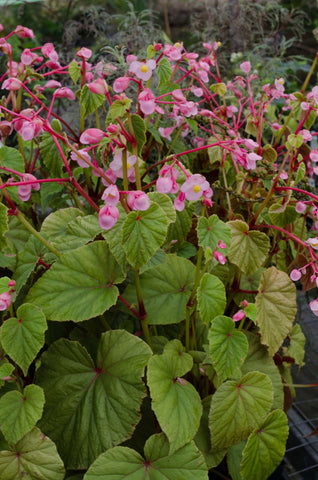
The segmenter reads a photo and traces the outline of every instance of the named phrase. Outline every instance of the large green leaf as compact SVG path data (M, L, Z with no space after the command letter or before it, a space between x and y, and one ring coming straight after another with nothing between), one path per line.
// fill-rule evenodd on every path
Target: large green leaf
M92 465L84 476L84 480L104 480L107 478L114 480L188 480L208 480L208 474L204 459L193 442L188 444L171 454L169 454L169 444L163 433L151 436L147 441L144 448L145 458L135 451L126 447L115 447L102 454Z
M49 214L44 220L41 229L41 233L47 237L50 241L54 241L59 237L64 235L66 227L73 220L74 220L80 216L83 216L83 212L77 208L70 207L58 210Z
M243 374L253 371L257 371L268 375L273 385L273 403L272 408L274 409L278 408L282 409L284 405L284 393L282 379L278 369L273 359L268 354L267 348L265 346L261 345L259 335L253 334L249 332L245 332L249 344L249 348L247 356L241 368Z
M9 391L0 398L0 428L9 443L16 443L34 427L37 422L41 417L44 404L44 394L42 388L36 385L31 384L24 388L23 394L17 391Z
M38 428L34 428L31 432L27 433L16 445L12 446L12 450L4 450L0 451L0 478L3 480L63 480L65 473L64 465L59 456L53 442L41 432Z
M220 279L212 274L206 273L201 279L200 284L197 291L198 309L200 313L202 319L205 323L209 325L212 319L219 315L223 315L226 304L226 295L224 286Z
M182 212L176 211L176 221L169 225L166 243L169 245L172 241L177 241L176 248L179 248L182 243L184 242L187 235L191 228L192 224L192 219L194 208L194 204L188 204Z
M9 240L17 251L23 250L27 241L31 234L26 228L19 220L16 216L11 216L9 219L9 230L5 233L5 237L9 239Z
M0 249L1 249L6 246L8 240L4 237L4 233L9 230L8 229L8 220L7 213L8 209L4 204L0 203Z
M80 98L80 102L82 109L82 113L84 117L94 112L104 103L105 99L105 95L101 94L92 93L89 89L87 85L85 84L82 89L81 92Z
M203 247L205 251L208 249L213 252L217 248L219 240L223 242L227 245L226 249L222 250L222 253L226 255L228 252L231 244L231 240L232 236L230 227L219 219L217 215L214 214L208 218L200 217L197 225L198 241L199 245Z
M268 347L270 357L276 352L291 329L297 311L296 300L296 287L287 274L278 270L274 266L263 272L261 278L259 286L259 292L256 297L255 303L257 308L256 322L259 327L261 338L261 342Z
M229 380L222 384L215 393L212 398L211 407L209 418L209 424L211 435L212 449L217 451L226 448L247 438L254 429L258 428L271 408L273 397L273 388L270 380L267 375L256 372L250 372L238 380Z
M195 266L188 260L171 254L166 256L166 262L149 269L140 276L140 282L145 308L148 313L148 324L168 324L177 323L185 318L187 304L194 284L195 276ZM129 285L124 293L124 297L131 303L136 303L135 285Z
M168 220L163 210L156 203L152 203L147 211L134 211L130 212L124 222L122 229L122 245L126 253L128 262L135 268L139 268L146 264L152 256L162 245L166 236L168 224Z
M286 414L281 410L275 410L269 414L263 423L251 434L243 451L243 455L241 464L240 473L243 480L266 480L268 477L282 461L285 451L285 447L289 431L288 426L288 422Z
M89 242L95 238L102 230L99 224L98 220L97 215L88 215L83 217L79 216L71 221L67 224L63 233L60 237L57 237L52 243L58 250L59 252L63 253L69 250L75 249Z
M43 356L38 375L38 382L44 389L46 402L41 423L44 432L56 442L59 452L70 469L87 468L97 456L105 450L129 438L140 418L140 406L145 393L145 388L141 379L146 364L151 354L151 350L145 342L123 330L114 330L102 334L97 353L96 366L83 346L76 342L61 339L54 343Z
M41 309L34 305L30 304L22 304L17 311L17 318L10 318L2 324L0 332L0 337L2 345L7 355L17 363L21 368L24 374L27 375L28 369L31 363L34 359L39 351L44 346L44 334L47 328L46 319Z
M147 374L147 383L149 387L152 400L152 408L163 431L168 437L170 444L170 452L172 453L180 448L193 439L199 427L202 410L201 400L197 391L191 384L181 377L191 369L193 361L191 356L184 352L180 342L176 340L167 344L162 355L155 355L149 359Z
M271 220L272 224L282 227L292 223L297 219L298 215L294 207L289 205L274 204L269 207L268 213Z
M102 234L105 239L106 240L111 252L115 258L118 263L125 272L126 268L126 255L124 249L123 249L120 241L118 240L122 238L122 227L127 215L123 207L119 203L117 207L119 211L119 217L116 223L111 229L107 231L103 231Z
M168 221L169 224L175 222L176 220L176 211L170 198L168 195L157 192L150 192L148 195L151 201L157 203L162 209L165 213L167 217Z
M72 251L65 253L35 284L29 291L26 301L40 306L48 319L60 321L83 321L101 314L115 304L119 293L117 288L114 284L123 282L124 277L121 269L111 254L105 241L96 241Z
M19 172L22 173L24 172L24 162L23 157L20 152L16 149L11 147L3 146L1 147L0 148L0 166L8 168Z
M232 241L228 256L231 262L238 266L246 275L249 275L256 271L261 266L262 266L268 255L270 244L268 236L262 232L250 230L247 224L240 220L235 220L227 223L230 227L232 235Z
M292 357L299 366L304 366L304 361L305 347L306 339L299 324L295 324L290 332L288 336L289 338L289 347L283 347L284 355Z
M137 147L138 155L141 155L141 152L144 145L146 141L146 136L145 134L146 130L146 126L144 121L140 116L136 114L132 114L131 116L131 120L135 137L137 142Z
M248 351L248 342L244 334L235 328L235 324L231 318L224 316L219 316L213 319L208 335L209 343L209 351L212 361L220 382L223 382L224 380L233 376L240 376L240 370Z

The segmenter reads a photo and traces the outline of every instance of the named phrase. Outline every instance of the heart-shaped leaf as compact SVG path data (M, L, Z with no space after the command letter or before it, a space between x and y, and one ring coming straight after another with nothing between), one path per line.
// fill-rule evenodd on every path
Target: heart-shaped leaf
M105 450L124 441L131 436L140 418L140 406L145 393L145 388L141 379L146 364L151 354L151 350L145 342L123 330L114 330L102 334L97 354L96 366L83 346L76 342L61 339L54 343L42 357L42 362L38 374L38 382L44 389L46 402L41 423L44 432L55 441L61 455L70 469L87 468L97 456Z
M212 361L220 382L222 382L229 377L240 375L240 370L248 351L248 342L244 334L235 328L235 324L231 318L224 316L219 316L213 319L208 335L209 343L209 351Z
M259 327L261 338L261 342L268 347L270 357L279 349L288 333L291 329L297 311L296 300L296 288L294 284L286 273L278 270L274 266L263 272L261 278L259 286L259 292L256 297L255 303L257 308L256 322Z
M214 214L208 218L200 217L197 225L198 241L199 245L203 247L205 250L208 248L213 251L217 248L219 240L226 244L226 249L222 250L222 253L226 255L228 252L231 244L231 240L232 236L230 227L219 219L218 216Z
M202 411L201 400L194 386L181 377L191 369L193 361L191 356L183 351L184 350L180 342L176 340L167 344L162 355L156 355L150 358L148 365L147 376L147 382L149 387L152 400L152 408L155 413L160 425L162 429L169 439L170 445L171 453L178 449L193 439L199 427Z
M122 245L126 253L128 262L135 268L139 268L145 265L152 256L163 244L167 233L168 223L167 217L162 209L156 203L152 203L147 211L133 211L129 213L122 227Z
M64 465L57 452L56 447L52 441L41 432L38 428L34 428L21 439L16 445L12 446L11 450L4 450L0 451L0 478L4 480L63 480L65 473Z
M246 445L243 451L243 455L241 464L240 473L243 480L264 480L272 473L282 460L285 452L285 447L289 431L288 426L288 422L286 414L281 410L275 410L269 414L263 423L249 437Z
M169 454L169 444L164 434L158 434L150 437L145 444L145 458L135 451L126 447L115 447L102 454L91 466L85 475L83 480L103 480L107 478L114 480L138 480L142 479L153 480L194 480L208 480L208 473L203 457L193 442L188 444L171 454Z
M22 304L17 311L17 318L11 318L5 321L1 326L0 335L1 342L5 351L21 368L26 376L30 365L35 358L37 354L44 344L44 334L47 328L47 323L44 314L40 308L31 304Z
M209 424L211 435L212 449L217 451L226 448L247 438L254 429L258 428L271 408L273 397L273 388L270 380L267 375L256 372L250 372L238 380L231 380L227 381L221 385L212 397L211 408L209 418Z
M101 94L92 93L89 89L87 85L85 84L82 89L81 92L80 98L80 102L82 109L82 113L84 117L94 112L104 103L105 99L105 95Z
M27 302L33 303L41 307L47 318L51 320L64 321L72 320L77 322L89 319L103 313L115 304L119 293L117 288L114 284L123 282L124 278L121 268L111 254L105 241L96 241L72 251L65 253L35 284L30 290L27 298Z
M225 288L221 280L217 277L206 272L201 279L200 284L197 291L198 309L200 313L202 319L208 326L212 319L219 315L223 315L226 304L226 297Z
M17 391L9 391L0 398L0 428L7 440L11 443L16 443L34 427L37 422L41 417L44 404L44 394L42 388L36 385L31 384L24 388L23 394Z
M140 277L140 282L145 308L147 312L148 324L168 324L177 323L185 318L187 304L194 284L195 276L195 267L189 260L171 254L166 256L165 262L147 270ZM137 303L136 293L134 285L129 285L124 293L125 299L131 303Z
M256 271L261 266L262 266L267 257L270 245L268 236L262 232L250 230L247 224L240 220L237 220L228 222L232 235L232 241L228 256L231 262L238 266L246 275L249 275Z

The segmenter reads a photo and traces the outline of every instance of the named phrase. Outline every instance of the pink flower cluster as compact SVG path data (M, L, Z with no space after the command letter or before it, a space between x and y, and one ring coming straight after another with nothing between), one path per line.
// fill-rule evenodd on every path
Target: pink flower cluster
M0 311L2 311L6 310L10 307L12 299L11 296L12 294L15 290L15 282L14 280L10 280L8 283L8 285L9 291L6 291L0 294Z

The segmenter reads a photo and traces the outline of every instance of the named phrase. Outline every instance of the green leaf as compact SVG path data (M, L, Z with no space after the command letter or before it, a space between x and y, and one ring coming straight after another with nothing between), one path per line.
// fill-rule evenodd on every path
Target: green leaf
M261 278L259 286L259 292L256 297L255 303L257 308L256 322L259 327L262 344L269 346L268 347L270 357L276 352L291 329L297 311L296 302L296 288L294 284L286 273L278 270L274 266L263 272Z
M200 313L202 319L208 326L211 320L215 317L223 314L226 304L226 296L225 289L223 284L219 278L209 273L205 273L202 277L197 291L198 309Z
M172 454L169 454L169 444L164 434L157 434L150 437L145 444L145 458L134 450L126 447L115 447L102 454L91 466L85 475L83 480L103 480L107 478L114 480L120 480L124 479L131 480L194 480L208 480L208 474L204 459L193 442L189 443Z
M55 143L52 135L47 132L43 132L42 139L40 143L40 151L43 162L49 171L52 177L62 177L63 166L64 164L59 151ZM60 122L56 119L53 119L51 125L53 130L58 133L61 133L62 129ZM66 148L65 144L58 140L57 140L59 144L65 155L66 155Z
M16 443L33 428L39 419L41 418L44 404L44 394L42 388L36 385L31 384L24 388L23 394L17 391L11 391L3 395L0 399L0 427L3 434L10 443Z
M128 214L124 222L122 229L122 245L126 253L128 262L135 268L139 268L146 264L152 256L162 245L166 237L168 222L167 218L164 212L156 203L152 203L147 211L133 211Z
M262 154L263 159L271 163L273 163L276 161L277 157L277 153L275 149L273 149L271 145L268 144L263 147Z
M205 251L209 249L213 251L217 249L218 243L220 240L226 244L227 248L221 251L225 255L227 255L231 244L231 240L232 236L230 227L219 219L217 215L214 214L208 218L204 217L200 217L197 225L198 241L199 245L203 247Z
M1 146L3 147L0 147L0 166L2 167L6 167L13 170L17 171L21 173L24 173L24 161L23 157L19 151L17 149L5 146Z
M25 246L25 244L30 236L30 232L21 223L15 216L9 218L9 230L5 233L5 237L9 239L12 243L14 247L17 251L23 250Z
M278 408L282 409L284 405L284 394L283 385L280 373L273 359L268 354L268 352L265 346L261 345L260 340L258 335L249 332L245 332L249 344L249 348L247 356L241 368L243 374L255 371L268 375L273 385L273 403L272 408L274 409Z
M5 359L4 359L0 361L0 388L4 383L5 379L11 375L15 368L14 366Z
M44 344L44 334L47 328L46 319L41 309L31 304L22 304L17 311L17 318L11 318L7 320L2 324L0 332L0 337L2 345L7 355L17 363L21 368L24 374L27 375L28 369L37 354Z
M168 82L171 76L172 72L172 67L170 62L167 58L163 57L158 63L157 69L157 73L159 78L159 88L164 84Z
M131 117L132 124L135 138L136 138L138 151L138 155L141 155L141 152L144 145L146 141L146 136L145 134L146 130L146 126L144 121L140 116L136 114L132 114Z
M240 220L235 220L227 223L230 227L232 235L232 241L228 256L231 262L238 266L247 276L255 272L265 261L268 255L270 244L269 238L265 233L253 230L250 231L248 225L244 222Z
M1 294L5 292L9 292L10 288L8 285L9 281L10 283L10 278L5 276L0 278L0 294Z
M187 259L172 254L167 255L165 263L161 264L149 269L140 276L140 284L143 295L144 305L148 315L147 318L149 324L163 325L166 324L178 323L185 318L187 304L194 284L195 276L195 266ZM124 293L124 297L131 303L136 303L135 285L129 285Z
M169 244L173 241L177 240L177 248L184 242L186 237L190 230L192 225L192 219L194 207L193 204L187 206L182 212L176 211L176 220L174 223L170 224L168 230L166 243Z
M105 238L112 254L124 272L126 269L126 255L124 250L119 240L122 238L122 228L123 224L126 219L127 215L120 203L117 207L119 211L119 217L116 223L110 230L102 232L102 236Z
M150 192L148 195L151 201L157 203L162 209L166 215L168 220L168 224L175 222L176 220L176 211L171 200L168 195L157 192Z
M213 319L208 335L209 343L209 352L215 369L221 383L228 378L235 376L240 376L240 370L248 351L248 343L244 334L235 328L235 324L231 318L224 316L219 316Z
M271 408L273 397L273 388L270 380L267 375L256 372L250 372L238 380L231 380L227 381L221 385L212 397L211 408L209 418L209 424L211 435L212 448L217 451L226 448L247 438L254 429L258 428Z
M73 60L69 65L69 73L71 78L75 85L76 85L78 80L80 77L80 66L79 66L77 61Z
M268 213L271 220L272 224L283 227L292 223L298 218L298 214L293 206L288 205L272 204L268 210Z
M217 94L221 96L224 96L227 90L226 84L222 82L220 83L213 84L209 87L210 89L210 90Z
M288 336L290 341L289 347L283 347L284 355L290 356L290 357L294 358L296 365L297 363L300 367L304 365L304 361L305 347L306 339L299 324L295 324L290 332Z
M282 461L285 451L285 447L289 431L288 426L288 422L286 414L280 410L275 410L269 414L263 423L259 426L257 430L251 434L244 449L240 471L242 480L266 480L269 476Z
M206 150L208 150L209 161L212 165L214 163L222 160L222 148L218 145L214 145L216 146L210 147ZM217 138L213 136L212 136L208 138L208 142L209 144L213 144L218 142Z
M118 118L123 117L126 112L130 107L131 103L131 99L125 98L127 99L119 100L115 100L112 104L110 108L110 114L112 121L114 121Z
M306 174L306 167L304 162L300 163L298 168L296 174L295 184L299 183L304 177Z
M168 437L170 445L170 453L174 452L193 439L199 427L202 410L201 401L198 393L191 383L182 378L192 367L193 361L191 356L180 349L179 352L169 349L170 344L167 344L162 355L155 355L149 359L147 374L147 383L149 387L152 401L152 408L163 431Z
M258 131L254 121L252 118L249 118L247 121L245 128L245 132L249 134L250 135L254 136L256 139L258 132Z
M47 318L51 320L64 321L71 320L77 322L89 319L103 313L115 304L119 293L117 288L114 284L122 282L125 278L119 265L111 254L105 241L97 241L66 253L33 285L29 292L26 301L40 306Z
M65 473L64 466L57 452L55 445L48 437L44 436L38 428L34 428L31 432L28 433L9 451L4 450L0 451L0 477L4 480L63 480Z
M245 440L239 443L240 444L233 445L228 449L227 458L227 464L229 473L231 476L232 480L242 480L242 478L240 474L240 466L242 458L242 453L245 447L247 441Z
M6 245L7 241L6 237L4 237L4 233L8 231L8 218L7 213L8 209L4 204L0 203L0 247L1 251Z
M101 94L97 94L90 91L87 85L85 84L82 89L81 92L80 98L80 102L82 109L82 113L84 117L85 117L94 112L104 103L105 99L105 95Z
M56 247L59 252L63 253L67 251L75 249L93 240L98 234L102 232L101 228L98 221L97 215L88 215L84 217L79 216L72 220L66 225L63 233L59 237L55 237L55 241L51 239L51 243Z
M95 459L103 451L128 439L132 434L140 418L140 406L145 393L145 388L141 378L146 364L151 354L151 350L145 342L123 330L113 330L102 334L97 353L96 366L87 352L79 343L61 339L54 343L43 356L38 375L38 382L44 389L46 401L41 424L45 433L55 441L63 458L70 469L87 468Z

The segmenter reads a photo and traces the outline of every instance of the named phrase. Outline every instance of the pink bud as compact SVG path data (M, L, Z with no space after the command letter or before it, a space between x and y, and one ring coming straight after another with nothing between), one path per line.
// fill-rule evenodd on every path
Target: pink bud
M314 314L314 315L318 316L318 299L316 299L312 301L309 304L310 308Z
M132 191L128 192L127 197L127 203L129 207L133 210L139 210L144 211L148 209L150 205L150 199L144 192L136 190L138 191Z
M97 94L101 94L105 95L108 91L108 89L107 84L105 80L101 78L98 78L95 82L89 83L88 82L87 86L91 92Z
M15 280L10 280L8 283L8 287L15 287L16 285L16 284Z
M80 150L76 153L72 151L70 156L72 160L76 161L79 166L83 168L89 168L90 166L87 162L87 161L91 162L91 158L87 151L83 149L84 150Z
M60 98L68 98L69 100L73 100L75 99L75 95L73 91L67 87L60 87L62 88L58 88L54 93L54 96Z
M236 314L234 314L232 318L234 322L240 321L241 320L245 318L246 316L245 312L243 310L239 310Z
M220 264L224 265L226 262L226 257L225 259L224 255L217 251L215 251L213 252L213 256Z
M24 27L20 25L18 25L14 31L18 37L19 36L21 38L34 38L34 34L32 30L26 27Z
M307 206L306 203L300 201L296 203L296 205L295 209L297 213L302 213L306 210Z
M247 74L249 73L251 69L251 65L249 61L247 61L240 64L240 66L241 70L245 73Z
M155 110L155 98L151 90L147 88L146 88L139 94L138 99L141 111L146 115L152 114Z
M174 201L174 206L175 210L180 211L182 211L185 207L185 193L181 191L177 197Z
M159 177L156 182L156 187L158 192L166 194L171 192L173 186L173 182L171 178L167 177Z
M227 245L221 240L219 240L217 247L223 249L227 248Z
M12 77L7 79L3 82L2 87L4 89L15 91L19 90L22 86L23 84L19 79Z
M296 281L298 281L301 277L301 272L299 270L295 269L293 269L290 274L290 276L291 280Z
M243 300L242 304L244 308L248 306L248 301L247 300Z
M115 80L113 85L113 89L116 93L120 93L127 89L130 83L130 78L128 77L120 77Z
M102 229L107 230L111 229L115 224L117 221L119 216L119 212L117 208L118 207L106 205L100 209L99 214L99 223Z
M111 134L119 134L120 132L119 126L115 124L110 123L107 128L106 130Z
M99 143L103 138L105 134L102 130L95 128L89 128L82 133L80 137L80 141L82 144L86 144Z

